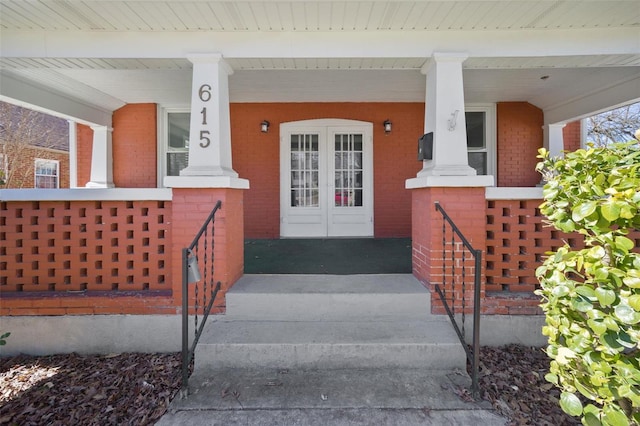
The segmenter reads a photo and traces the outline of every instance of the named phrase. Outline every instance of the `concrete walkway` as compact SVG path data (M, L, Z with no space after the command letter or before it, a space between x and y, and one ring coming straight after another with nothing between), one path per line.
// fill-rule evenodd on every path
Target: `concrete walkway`
M180 425L188 426L214 425L445 425L464 425L503 426L507 420L495 414L487 402L474 403L468 395L469 377L463 372L440 372L404 368L400 369L287 370L263 369L257 370L235 369L201 372L191 378L189 396L185 399L176 398L171 404L168 413L156 424L160 426Z

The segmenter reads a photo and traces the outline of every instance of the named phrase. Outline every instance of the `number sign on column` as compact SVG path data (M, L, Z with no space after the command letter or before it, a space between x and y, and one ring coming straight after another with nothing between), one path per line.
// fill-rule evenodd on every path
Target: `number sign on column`
M202 120L202 125L205 126L207 125L207 103L211 100L212 96L211 92L212 88L209 84L204 84L200 86L198 93L200 100L206 104L201 110ZM210 137L210 130L200 130L199 134L200 140L200 145L202 148L206 148L211 144Z

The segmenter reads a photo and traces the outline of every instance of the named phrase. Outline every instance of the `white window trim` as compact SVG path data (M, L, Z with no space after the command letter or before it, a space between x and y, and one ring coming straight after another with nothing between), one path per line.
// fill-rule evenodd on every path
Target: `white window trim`
M34 188L38 188L36 185L37 177L40 176L50 177L52 175L39 175L37 172L38 166L38 162L53 163L56 165L56 176L55 174L56 181L56 185L54 189L60 189L60 161L58 160L49 159L35 158L34 161ZM51 189L49 188L40 188L43 189Z
M496 107L496 103L473 103L469 104L465 104L465 112L484 112L486 120L485 125L485 135L487 158L487 175L496 176L497 156L497 134Z
M167 167L166 160L168 149L168 139L169 135L168 126L168 115L171 113L190 113L191 111L190 106L177 106L165 107L158 105L157 110L157 169L157 188L164 188L164 178L167 174Z

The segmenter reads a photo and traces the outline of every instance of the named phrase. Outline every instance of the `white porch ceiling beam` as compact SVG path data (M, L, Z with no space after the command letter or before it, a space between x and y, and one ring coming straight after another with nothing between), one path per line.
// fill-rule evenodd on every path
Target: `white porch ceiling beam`
M59 117L89 125L98 125L111 127L112 121L112 113L56 92L50 88L45 87L32 82L28 82L5 72L0 72L0 99L9 102L50 114Z
M544 110L544 124L564 123L588 117L598 113L610 110L620 106L626 105L631 103L640 102L640 75L606 88L592 92L581 97L570 100L560 105Z
M424 31L278 32L129 32L68 31L60 32L3 30L0 45L0 54L5 57L82 58L181 58L193 53L217 51L227 58L340 58L430 57L434 51L466 52L471 57L515 57L636 54L640 52L640 39L637 28L509 31Z

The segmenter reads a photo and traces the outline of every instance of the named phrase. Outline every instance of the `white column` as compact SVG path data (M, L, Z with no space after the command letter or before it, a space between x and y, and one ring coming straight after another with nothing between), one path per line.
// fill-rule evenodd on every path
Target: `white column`
M458 53L434 53L430 61L423 67L422 72L426 77L425 133L433 132L433 159L424 161L422 170L418 173L417 177L430 176L467 176L476 175L476 171L468 165L466 127L463 83L462 64L469 55Z
M563 129L566 125L566 123L557 123L553 124L545 124L543 127L543 146L549 151L550 155L558 157L562 156L564 150Z
M78 188L77 179L77 127L76 122L68 119L69 131L69 188Z
M92 126L93 134L93 140L90 181L85 186L89 188L112 188L115 186L113 182L113 167L112 144L112 133L113 129L105 126Z
M220 53L187 56L193 64L193 74L191 104L191 113L189 147L189 166L180 172L180 176L224 176L235 178L239 176L232 167L230 123L228 77L233 71L224 60Z

